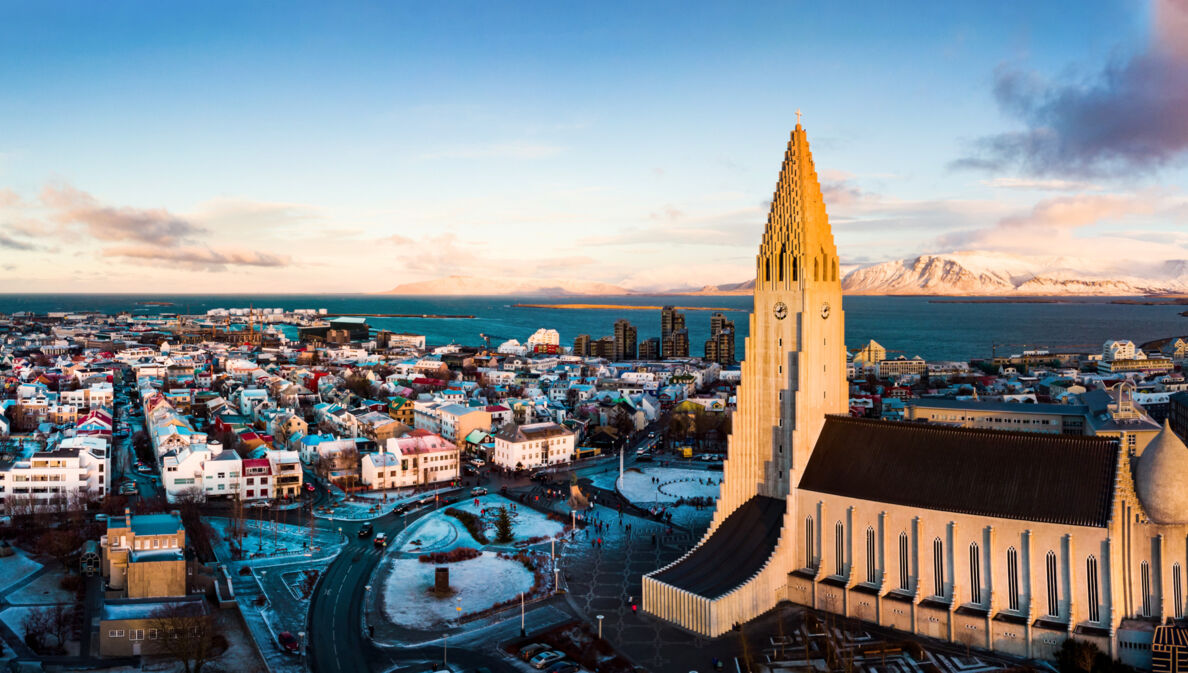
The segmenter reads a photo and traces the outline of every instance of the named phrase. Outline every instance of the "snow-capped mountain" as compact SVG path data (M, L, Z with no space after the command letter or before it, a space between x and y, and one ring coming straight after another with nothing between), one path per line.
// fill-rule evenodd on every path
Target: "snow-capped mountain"
M988 252L954 252L891 261L858 268L843 277L843 291L850 294L911 294L976 296L987 295L1092 295L1115 296L1152 294L1188 291L1188 261L1178 260L1140 264L1120 263L1105 265L1098 261L1055 256L1027 256Z

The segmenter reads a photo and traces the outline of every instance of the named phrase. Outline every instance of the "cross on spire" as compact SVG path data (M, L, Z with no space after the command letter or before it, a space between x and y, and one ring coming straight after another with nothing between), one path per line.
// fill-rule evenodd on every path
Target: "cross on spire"
M801 118L802 114L800 109L797 109L796 113L797 123L798 127L801 123Z

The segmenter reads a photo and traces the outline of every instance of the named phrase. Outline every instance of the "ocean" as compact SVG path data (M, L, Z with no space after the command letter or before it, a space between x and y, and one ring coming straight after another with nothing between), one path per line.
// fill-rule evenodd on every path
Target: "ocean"
M623 296L544 299L537 297L402 297L379 295L178 295L88 294L0 294L0 313L64 311L134 312L139 315L166 313L205 313L207 309L255 306L259 308L324 308L331 313L475 314L475 319L367 318L372 328L424 334L430 344L481 344L480 333L491 335L493 345L511 337L523 341L539 327L559 330L563 344L570 345L576 335L584 333L594 338L613 334L613 321L625 317L637 327L639 340L660 336L660 311L654 310L521 308L514 303L569 303L647 306L673 305L730 309L726 316L735 321L737 356L743 358L743 337L748 333L751 296ZM847 345L854 350L873 338L887 348L890 355L921 356L929 360L965 360L990 356L996 343L999 355L1034 348L1057 350L1099 351L1104 340L1129 339L1137 343L1164 337L1188 334L1188 318L1179 315L1187 306L1112 304L1110 298L1061 298L1058 303L951 303L959 298L849 296L844 299ZM700 355L709 333L710 311L686 311L692 355ZM173 303L169 306L144 306L147 301Z

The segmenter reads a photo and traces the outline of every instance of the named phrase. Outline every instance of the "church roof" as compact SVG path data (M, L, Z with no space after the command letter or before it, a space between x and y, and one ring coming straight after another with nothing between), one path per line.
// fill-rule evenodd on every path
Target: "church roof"
M1118 446L1112 438L958 428L943 425L881 421L829 415L799 485L799 489L925 509L1002 518L1105 528L1110 518L1118 458Z
M1172 430L1166 419L1162 431L1147 445L1138 461L1135 472L1135 485L1137 494L1150 520L1160 524L1188 523L1188 448Z

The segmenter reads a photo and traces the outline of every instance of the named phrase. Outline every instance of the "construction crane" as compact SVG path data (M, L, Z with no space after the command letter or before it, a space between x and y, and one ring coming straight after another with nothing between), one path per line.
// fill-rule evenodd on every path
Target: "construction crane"
M509 338L504 336L481 333L479 335L484 342L485 346L489 349L491 344L491 340L494 339L506 340Z

